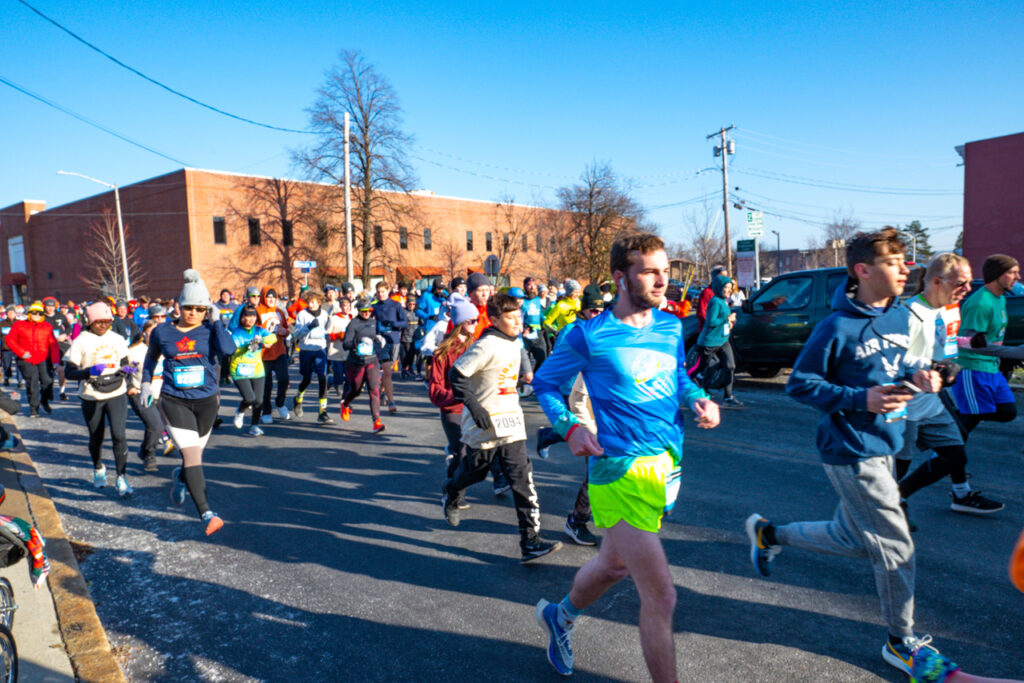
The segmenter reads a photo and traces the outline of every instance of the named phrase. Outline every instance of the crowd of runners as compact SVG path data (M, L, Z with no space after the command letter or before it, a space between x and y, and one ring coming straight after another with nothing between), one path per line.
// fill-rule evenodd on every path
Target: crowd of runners
M381 433L398 414L394 377L422 382L439 413L444 436L445 476L437 481L443 518L455 528L466 513L465 490L490 476L496 495L511 490L523 563L557 551L563 543L541 535L540 508L521 400L533 393L551 424L536 433L537 458L562 440L580 460L580 486L561 530L572 543L600 547L560 600L539 600L534 615L548 637L547 658L560 675L572 674L574 625L581 613L624 577L632 576L640 597L640 641L650 676L655 681L675 681L677 674L672 624L677 592L658 533L679 492L684 425L715 429L721 413L707 390L722 387L725 407L743 407L731 392L735 362L729 343L737 287L721 267L695 305L702 329L688 363L680 319L691 305L667 306L668 260L660 237L645 233L623 236L611 247L608 283L525 281L500 292L479 272L417 291L407 283L383 283L359 295L351 282L304 288L290 301L277 286L254 283L237 298L227 288L212 298L198 271L185 271L181 294L174 300L60 302L51 296L26 307L9 305L1 327L3 385L25 387L30 419L78 391L96 488L109 484L102 454L109 429L117 495L130 497L126 428L129 406L145 428L138 455L146 471L157 471L157 452L181 456L171 476L170 498L178 506L191 498L209 536L225 525L208 500L202 462L225 391L238 391L232 427L258 440L267 426L316 414L316 423ZM1007 324L1004 296L1021 277L1013 258L994 254L983 264L983 290L965 300L973 279L968 261L954 254L940 254L927 266L921 293L901 299L907 280L904 245L894 229L856 235L847 245L848 281L832 296L832 315L816 327L796 362L786 388L791 397L822 411L816 440L826 474L840 499L831 521L779 523L755 512L745 521L753 570L768 578L784 546L866 559L872 564L887 634L882 649L883 660L921 681L971 680L914 629L914 548L908 499L919 489L949 477L953 511L987 516L1005 507L970 486L966 472L968 434L983 421L1012 421L1017 403L1000 368L1000 358L1019 359L1017 350L1001 345ZM1024 535L1011 565L1012 579L1024 591ZM299 384L291 388L288 369L297 365Z

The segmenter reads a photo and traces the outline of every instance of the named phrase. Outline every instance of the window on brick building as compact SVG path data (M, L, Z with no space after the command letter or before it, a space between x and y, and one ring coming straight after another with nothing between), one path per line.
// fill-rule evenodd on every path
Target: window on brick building
M379 249L383 249L383 235L382 226L378 225L374 225L373 232L374 248Z
M260 243L260 223L259 219L253 218L248 218L249 244L252 246L258 246Z
M491 232L485 232L485 251L489 252L493 251L492 234Z
M524 233L522 236L522 244L521 248L523 252L527 252L529 247L528 246L528 235Z
M507 251L510 247L511 237L509 233L505 233L503 236L503 249Z
M424 231L424 250L432 250L432 237L430 228L426 228Z
M316 224L316 231L315 238L318 246L325 249L328 245L329 235L329 228L326 222L318 221Z
M473 231L466 231L466 251L473 251Z
M542 236L538 233L536 236L536 251L540 252L543 251Z
M289 220L282 220L282 246L293 246L293 223Z
M214 244L226 244L226 222L224 217L214 216L213 219L213 224Z
M399 243L400 249L408 249L408 232L407 228L401 227L399 229Z

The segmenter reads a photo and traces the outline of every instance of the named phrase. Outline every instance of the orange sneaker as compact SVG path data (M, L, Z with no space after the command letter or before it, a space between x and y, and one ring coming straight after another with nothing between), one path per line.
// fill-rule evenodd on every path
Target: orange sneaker
M207 523L206 525L205 534L209 536L217 532L224 526L224 522L216 513L209 511L202 516L203 521Z
M351 408L347 405L343 405L341 409L341 419L346 422L350 420L352 412Z
M374 421L372 429L373 433L378 433L383 432L386 428L382 422L379 418Z

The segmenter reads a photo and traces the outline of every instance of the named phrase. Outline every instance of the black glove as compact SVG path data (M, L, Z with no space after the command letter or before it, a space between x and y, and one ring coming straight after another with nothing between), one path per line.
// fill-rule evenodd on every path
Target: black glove
M308 329L313 329L319 327L320 322L318 318L313 318L313 319L308 325Z
M950 360L935 361L932 366L933 370L939 373L942 379L943 387L949 388L955 384L956 378L961 369L960 365Z
M971 348L980 348L988 346L987 335L983 332L978 332L970 338L970 344Z

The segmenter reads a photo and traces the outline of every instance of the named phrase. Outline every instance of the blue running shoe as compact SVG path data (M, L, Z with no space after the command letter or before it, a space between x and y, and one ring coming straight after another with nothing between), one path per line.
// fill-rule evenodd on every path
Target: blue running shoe
M950 675L960 670L959 666L943 655L928 646L923 646L913 653L912 660L911 683L944 683Z
M882 652L883 659L892 666L909 676L912 676L912 664L915 652L919 658L923 656L924 650L930 650L937 655L939 651L930 645L932 639L931 635L915 636L911 635L903 638L900 644L894 644L888 639L883 647Z
M564 676L572 676L574 660L571 646L572 624L564 628L558 621L558 605L550 603L542 598L536 606L536 620L549 636L549 642L547 650L547 658L558 673Z
M172 502L177 505L183 505L187 495L187 488L184 481L180 479L182 467L176 467L172 472L172 487L170 495Z
M94 469L93 484L95 488L102 488L106 486L107 482L106 469L102 464L99 469Z
M770 522L754 512L745 522L745 528L750 543L751 561L756 572L763 577L768 577L771 573L771 564L775 556L783 549L778 545L770 545L763 540L763 530L770 525Z
M125 475L119 475L116 480L115 485L118 495L122 497L130 496L134 493L134 489L130 485L127 480Z

